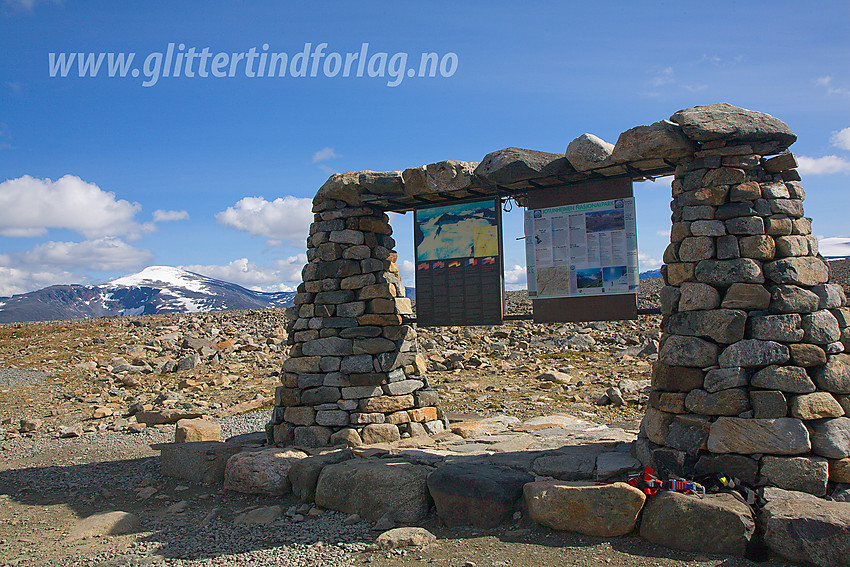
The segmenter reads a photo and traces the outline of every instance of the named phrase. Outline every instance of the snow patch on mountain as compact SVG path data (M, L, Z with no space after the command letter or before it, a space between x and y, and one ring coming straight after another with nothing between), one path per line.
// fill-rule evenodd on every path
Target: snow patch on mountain
M206 292L206 287L199 278L210 279L204 276L169 266L150 266L136 274L125 276L108 282L107 286L120 286L124 287L139 286L159 287L170 286L184 288L196 292Z

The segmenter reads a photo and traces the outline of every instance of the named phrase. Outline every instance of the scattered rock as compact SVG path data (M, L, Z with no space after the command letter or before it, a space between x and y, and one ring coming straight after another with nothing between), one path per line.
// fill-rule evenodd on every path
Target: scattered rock
M242 450L242 445L211 441L209 442L198 442L160 445L161 455L160 459L162 474L172 477L202 483L221 483L224 478L226 464L231 456Z
M737 555L743 555L755 531L755 523L749 507L730 494L710 494L701 499L696 496L670 491L661 491L649 499L644 509L639 535L653 543L676 549L689 551Z
M58 438L72 438L81 437L83 434L83 425L80 423L69 426L60 426L58 430Z
M316 504L326 508L353 514L375 521L386 514L396 521L406 524L418 522L426 516L431 504L431 499L426 486L426 469L406 462L388 459L369 459L357 458L324 467L318 479L315 498Z
M37 418L26 418L20 420L19 429L19 433L28 433L36 431L42 426L42 420Z
M646 497L643 492L622 482L598 485L544 481L527 483L523 489L524 500L531 519L535 522L555 529L575 532L598 537L614 537L628 534L634 529L637 517L643 507Z
M396 527L396 523L390 515L386 514L379 519L372 528L372 531L377 531L381 532L385 531L390 530Z
M288 477L288 473L293 463L306 457L306 453L300 451L273 448L237 453L228 459L225 470L224 489L251 494L282 495L291 492L291 484Z
M404 527L391 529L381 534L376 540L374 545L374 549L395 549L403 547L424 547L436 541L436 536L424 528L414 527Z
M168 408L164 409L144 410L136 413L135 415L137 422L142 423L148 426L176 423L181 420L186 419L194 419L202 417L202 413L197 411L191 411L174 408Z
M220 441L221 433L221 428L220 424L208 420L198 419L182 419L177 422L175 432L175 443L206 441Z
M257 508L238 515L233 520L233 524L268 524L283 515L283 510L281 506L277 505Z
M443 523L449 526L471 525L484 528L495 527L511 517L522 494L523 486L535 479L529 474L520 472L505 466L474 464L447 464L437 469L428 476L427 482L429 491L435 503L438 515Z
M71 530L67 537L68 540L79 540L90 537L125 534L135 531L140 525L140 521L139 517L131 513L120 511L112 511L89 516L78 521Z
M764 531L765 542L771 550L793 561L811 563L824 567L830 567L850 564L850 503L826 501L809 494L768 487L764 489L764 497L767 502L760 512L759 519Z

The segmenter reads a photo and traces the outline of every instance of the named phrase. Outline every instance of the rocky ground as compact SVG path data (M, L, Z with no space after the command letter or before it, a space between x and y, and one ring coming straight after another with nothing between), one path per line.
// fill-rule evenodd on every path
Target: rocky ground
M0 331L0 565L285 565L421 564L489 566L574 565L743 565L749 561L676 552L630 537L609 541L553 531L520 519L495 531L443 529L433 519L427 526L439 539L425 549L368 550L377 533L371 523L309 506L300 508L295 498L252 497L162 476L155 444L173 441L175 419L203 414L222 424L224 439L263 430L281 366L285 336L282 310L152 316L4 325ZM440 392L444 409L452 414L507 415L523 419L541 415L570 414L588 421L634 430L646 404L651 363L656 354L660 315L643 315L637 321L541 325L519 320L499 327L419 329L420 351L427 360L429 380ZM69 536L80 518L108 510L123 510L138 515L142 524L135 534L77 539ZM287 513L265 526L237 523L241 514L270 504L281 506ZM641 307L655 306L659 280L647 280L642 285ZM509 312L531 311L522 291L509 294Z

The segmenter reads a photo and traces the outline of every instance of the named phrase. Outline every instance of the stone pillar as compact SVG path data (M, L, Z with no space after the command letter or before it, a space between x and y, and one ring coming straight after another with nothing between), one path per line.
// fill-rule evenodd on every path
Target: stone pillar
M699 473L724 472L751 483L758 482L824 495L830 462L850 456L850 419L843 417L850 409L850 357L842 354L848 342L850 317L842 287L828 283L829 272L803 209L804 193L792 154L782 153L796 138L784 123L768 115L721 104L683 110L670 117L699 148L691 157L678 159L673 184L671 242L664 255L662 302L663 315L661 347L652 378L652 391L637 449L642 461L670 473L690 477Z
M281 372L281 385L276 389L275 408L266 432L274 443L305 446L350 445L397 440L403 435L433 434L444 429L436 392L428 387L423 361L418 355L415 327L404 323L403 316L413 314L399 276L389 220L385 213L360 201L364 174L335 174L314 198L314 218L307 241L307 262L293 307L287 310L290 352ZM394 173L365 176L380 188L401 176Z

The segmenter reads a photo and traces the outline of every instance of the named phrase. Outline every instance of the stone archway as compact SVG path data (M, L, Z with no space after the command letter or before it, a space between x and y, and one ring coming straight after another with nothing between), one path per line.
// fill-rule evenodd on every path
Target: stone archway
M450 161L394 172L353 172L333 175L317 192L308 245L308 262L290 315L290 358L285 362L268 433L274 443L313 445L386 441L405 435L436 433L444 427L436 393L430 389L417 349L415 328L408 319L412 309L400 282L387 211L467 197L512 196L520 200L536 189L615 177L643 178L673 174L671 243L664 255L663 324L659 360L653 372L653 391L636 451L642 462L681 474L721 470L754 481L759 474L773 482L827 482L828 460L850 456L850 419L841 416L850 408L850 358L843 356L850 316L841 287L829 284L828 270L803 210L804 193L794 158L786 149L797 139L785 123L771 116L722 103L682 110L666 120L624 131L613 146L588 133L570 142L565 155L510 148L488 154L479 164Z

